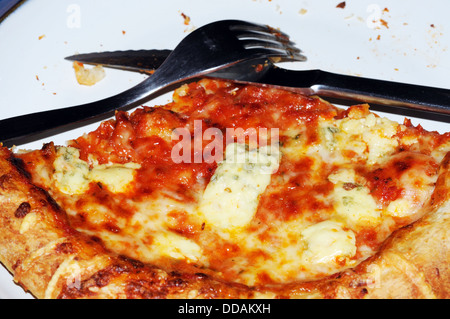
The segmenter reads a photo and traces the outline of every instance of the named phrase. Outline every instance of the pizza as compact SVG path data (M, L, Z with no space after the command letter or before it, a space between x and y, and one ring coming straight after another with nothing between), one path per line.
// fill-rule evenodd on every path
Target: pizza
M372 113L366 103L341 109L316 96L306 96L283 89L249 85L214 79L202 79L174 90L172 101L165 105L143 106L129 112L117 111L114 118L101 123L98 128L62 145L47 143L39 150L0 149L0 261L13 274L15 282L38 298L446 298L450 295L450 169L450 135L427 131L408 120L398 123Z

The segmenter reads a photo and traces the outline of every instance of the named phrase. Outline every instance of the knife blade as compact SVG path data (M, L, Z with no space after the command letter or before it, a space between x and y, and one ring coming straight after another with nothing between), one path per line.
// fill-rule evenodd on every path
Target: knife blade
M171 50L166 50L136 50L118 51L102 52L86 54L78 54L64 58L67 60L80 62L88 64L103 65L110 67L129 70L131 71L146 72L157 69L164 61L171 52Z
M317 95L342 105L351 105L357 102L370 103L372 109L409 116L420 117L439 121L450 122L450 90L441 88L409 84L338 74L315 69L301 71L285 69L277 66L270 61L252 61L246 64L239 64L211 74L207 77L227 79L247 83L253 83L268 86L282 87L294 91L309 95ZM107 67L111 67L134 71L146 72L157 69L169 54L171 50L128 50L74 55L66 58L67 60L76 61L88 64L100 64Z
M275 86L309 95L316 95L326 98L329 102L344 105L352 105L356 102L371 103L371 109L391 113L396 113L405 116L420 117L443 122L450 123L450 90L445 89L378 80L332 73L320 70L293 71L281 68L266 60L252 61L243 64L239 63L215 73L209 77L214 77L265 86ZM67 109L62 109L38 112L0 120L0 141L3 145L8 147L29 142L78 127L93 122L90 118L66 125L62 125L43 131L33 131L33 123L38 123L44 120L58 122L60 116L67 116ZM134 54L135 60L129 58L130 51L120 52L112 54L111 65L108 65L108 53L98 53L69 57L73 59L78 59L88 63L92 62L97 64L134 70L145 71L156 69L166 57L170 50L149 50Z

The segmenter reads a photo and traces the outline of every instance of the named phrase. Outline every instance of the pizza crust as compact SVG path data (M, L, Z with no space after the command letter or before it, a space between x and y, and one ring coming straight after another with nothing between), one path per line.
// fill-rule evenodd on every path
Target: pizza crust
M422 219L395 232L386 242L379 252L353 269L313 282L283 285L269 288L261 287L252 288L244 285L222 282L201 274L167 272L150 265L107 251L98 239L85 236L71 228L66 214L45 191L32 184L29 175L23 168L20 161L6 148L0 148L0 260L14 276L14 281L38 298L258 298L265 297L318 298L450 298L450 272L449 268L450 256L450 153L445 156L440 168L440 174L433 195L425 208L426 214Z
M334 281L325 280L319 286L323 287L329 285L328 291L321 296L333 298L388 298L407 299L432 298L445 299L450 297L450 199L450 153L448 153L441 163L439 175L435 190L430 200L424 208L425 214L420 220L397 231L388 239L378 253L361 264L353 270L342 273Z
M202 274L191 274L169 273L138 261L106 251L101 243L70 228L65 212L52 200L48 193L32 184L28 175L23 169L20 163L8 149L0 148L0 230L0 260L14 276L14 281L38 298L217 298L248 298L256 295L253 290L243 286L215 281ZM23 224L29 214L36 214L34 222L23 231ZM27 212L18 212L18 208L24 203L29 203L30 207Z
M440 171L435 190L429 202L425 208L426 213L422 219L411 225L401 229L388 241L382 250L380 256L369 263L380 267L380 285L384 287L378 291L375 289L371 290L367 297L418 298L450 298L450 292L450 207L450 153L447 153L441 164Z

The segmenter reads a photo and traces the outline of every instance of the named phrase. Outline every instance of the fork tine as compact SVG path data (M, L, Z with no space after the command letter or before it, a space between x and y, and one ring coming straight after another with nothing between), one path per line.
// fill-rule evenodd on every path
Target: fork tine
M230 26L230 30L234 31L255 32L259 32L261 33L274 35L280 38L289 39L289 36L285 33L270 26L266 25L256 24L242 21L238 21L241 23L237 24L234 24Z
M246 48L255 48L259 47L276 49L285 50L289 51L293 53L301 53L300 49L299 49L294 46L290 45L286 45L278 42L265 40L249 39L240 40L240 41L243 45Z
M256 24L244 21L233 21L229 28L235 35L245 49L251 49L260 50L266 54L273 56L277 55L285 60L305 61L306 57L300 53L303 52L295 46L295 43L290 40L288 35L281 31L267 25Z
M289 39L289 38L280 37L276 35L270 33L250 32L246 32L244 33L236 34L237 39L255 39L266 40L285 44L294 45L296 44L290 40Z
M239 40L245 49L263 49L272 50L272 54L280 54L280 53L284 56L292 56L296 60L303 61L307 60L305 56L301 54L302 51L296 47L293 42L289 41L290 42L283 42L275 41L271 39L260 39L248 38L244 38Z
M262 57L266 56L267 57L277 57L284 61L305 61L307 60L306 56L305 56L298 52L292 51L286 50L288 49L263 47L259 46L260 47L248 47L247 50L253 50L258 53L259 56Z
M300 49L296 47L296 45L293 41L287 40L280 41L277 37L263 36L256 36L256 37L251 34L243 34L236 37L241 41L244 42L251 42L260 43L263 47L265 43L268 46L272 46L284 48L295 51L301 51Z

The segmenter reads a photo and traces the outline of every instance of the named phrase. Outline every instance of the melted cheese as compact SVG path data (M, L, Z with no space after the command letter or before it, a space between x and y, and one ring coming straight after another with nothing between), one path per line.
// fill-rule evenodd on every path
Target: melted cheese
M349 189L340 183L335 188L332 195L335 200L334 208L337 216L345 219L347 225L353 228L372 226L375 226L381 222L380 212L374 199L370 194L369 188L359 185Z
M177 259L187 259L191 261L197 261L201 258L202 252L201 247L192 240L172 232L161 232L156 234L153 238L152 247L157 251L160 256L166 256Z
M344 230L342 224L334 221L324 221L308 227L301 234L307 246L307 248L304 252L303 256L308 264L320 264L333 263L331 264L342 262L342 259L353 257L356 253L355 236L351 230Z
M374 253L383 239L396 229L398 219L406 220L417 212L431 193L436 179L433 167L426 158L418 160L417 153L423 152L441 159L450 148L448 141L432 151L413 129L373 115L362 107L351 107L348 112L339 113L319 100L302 98L291 93L205 80L198 85L188 83L174 93L174 103L152 110L144 109L129 115L120 113L116 122L110 121L71 145L82 148L90 160L82 161L78 150L70 147L58 148L54 164L54 172L39 175L53 180L47 184L79 227L79 231L100 237L110 250L156 265L167 266L173 258L173 267L183 271L187 263L222 280L254 285L319 279L354 266ZM243 144L232 143L225 149L225 158L216 166L203 163L184 163L178 166L171 162L169 133L188 122L205 120L222 130L229 128L280 127L280 149L259 148L249 149ZM388 164L400 147L411 150L410 160L404 161L405 156L395 159L405 171ZM386 186L383 180L375 180L372 173L378 169L386 173L379 178L388 180L391 172L396 176L391 185ZM100 199L90 183L100 183L111 192ZM34 223L31 212L24 220L21 231L26 231ZM118 158L121 162L125 153L130 157L130 164L113 164ZM389 186L397 190L396 196L388 196ZM108 165L98 165L93 158L101 158ZM138 183L133 183L139 166L141 162ZM373 240L364 235L374 232L377 238ZM427 171L430 177L418 178ZM126 196L114 196L122 191Z
M345 152L352 152L354 160L366 160L367 164L371 165L383 160L389 155L394 153L399 143L394 137L400 125L388 119L376 117L374 114L368 114L366 117L356 118L349 117L331 122L324 121L320 126L322 143L329 152L333 152L332 156L335 160L342 161L342 156L345 156Z
M124 164L119 164L103 165L95 166L90 172L88 177L90 181L100 182L101 184L106 186L111 192L117 193L126 191L128 185L133 181L134 177L134 173L136 169L140 168L140 165L133 163L126 163Z
M34 212L29 212L24 218L21 225L19 230L20 234L24 234L25 233L38 222L38 215Z
M343 144L353 146L352 140L353 140L355 136L361 136L361 140L367 145L368 151L367 158L368 164L372 164L383 158L387 155L392 154L398 145L398 141L392 137L396 134L397 130L398 124L385 118L376 117L374 114L370 114L365 117L357 119L347 118L340 121L339 126L340 130L347 135L338 137L341 148L345 147ZM361 142L358 142L357 149L361 149Z
M79 150L71 147L60 147L57 152L57 156L54 162L54 166L55 170L53 176L57 188L62 192L66 194L81 194L87 191L90 182L88 178L89 172L89 165L78 157L80 156Z
M357 228L358 227L374 226L381 222L380 214L381 214L374 199L370 194L370 190L361 183L362 178L358 177L353 169L347 169L343 168L328 176L328 178L335 186L331 196L334 201L334 207L336 215L344 219L349 226Z
M247 226L252 219L256 211L259 200L259 196L263 193L270 182L271 178L271 174L277 170L279 165L279 153L275 148L271 149L266 146L258 149L248 150L245 144L232 143L227 146L225 153L225 160L219 164L203 194L198 210L201 219L205 222L207 226L216 227L223 230L232 231Z
M81 194L87 191L91 182L98 182L107 187L111 192L116 193L127 191L127 186L134 180L134 171L141 165L133 163L105 165L94 165L91 169L88 163L80 159L80 154L78 149L71 147L60 147L57 152L57 156L54 162L55 171L53 176L57 188L62 192L70 195L77 194Z

